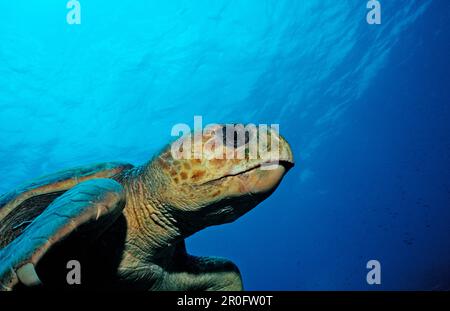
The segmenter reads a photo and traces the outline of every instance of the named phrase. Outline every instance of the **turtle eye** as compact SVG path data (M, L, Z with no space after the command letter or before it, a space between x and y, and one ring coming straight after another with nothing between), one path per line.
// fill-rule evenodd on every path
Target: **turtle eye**
M229 137L230 135L227 136L227 126L222 127L222 131L223 145L225 145L231 147L236 148L240 147L249 143L250 139L250 133L244 129L242 129L239 127L229 127L228 129L231 133L232 131L232 137Z

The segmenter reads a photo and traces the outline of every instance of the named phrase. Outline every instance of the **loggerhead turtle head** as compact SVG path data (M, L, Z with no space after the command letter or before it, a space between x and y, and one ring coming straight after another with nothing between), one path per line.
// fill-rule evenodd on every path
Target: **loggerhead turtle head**
M206 128L202 131L188 134L175 141L160 154L152 163L164 185L158 190L164 201L171 206L172 214L177 214L185 221L192 225L192 231L198 230L198 226L203 227L225 223L233 221L257 205L274 191L288 170L294 165L293 154L287 141L271 128L251 125L215 125Z

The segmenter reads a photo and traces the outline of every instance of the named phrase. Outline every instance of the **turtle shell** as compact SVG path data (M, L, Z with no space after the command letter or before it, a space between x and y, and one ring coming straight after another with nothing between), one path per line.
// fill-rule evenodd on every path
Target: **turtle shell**
M42 177L23 185L17 189L0 196L0 249L7 245L23 232L28 225L58 197L71 188L84 181L97 178L111 178L125 170L132 168L131 164L116 162L103 163L73 168Z

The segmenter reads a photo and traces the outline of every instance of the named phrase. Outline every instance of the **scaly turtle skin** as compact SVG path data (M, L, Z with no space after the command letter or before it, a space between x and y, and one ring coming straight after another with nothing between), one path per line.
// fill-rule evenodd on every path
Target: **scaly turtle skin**
M9 290L42 284L46 288L56 288L69 287L66 280L68 262L74 259L80 261L82 279L77 288L105 288L159 290L242 290L242 281L238 268L230 260L213 257L199 257L188 255L185 248L184 239L205 227L231 222L250 210L274 191L289 168L293 166L293 158L289 143L272 131L271 136L278 141L279 153L278 162L269 169L263 168L268 158L261 154L256 160L246 156L242 159L225 159L225 154L236 154L241 150L248 150L248 145L231 141L224 144L223 149L211 148L202 150L200 156L192 150L191 158L173 159L170 145L161 154L145 165L138 167L123 163L108 163L72 169L41 178L17 190L0 197L0 290ZM194 133L179 139L174 144L196 137L208 145L214 138L214 129L206 133ZM260 129L256 128L250 134L258 137ZM224 153L221 160L217 155L217 150ZM216 132L222 130L222 126L216 126Z

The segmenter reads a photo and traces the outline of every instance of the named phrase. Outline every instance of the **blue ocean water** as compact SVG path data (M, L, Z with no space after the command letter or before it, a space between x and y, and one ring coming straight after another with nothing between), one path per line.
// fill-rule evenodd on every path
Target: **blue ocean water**
M198 255L215 255L230 258L240 267L246 290L450 289L450 61L450 5L448 1L415 0L403 1L381 0L382 20L381 25L367 25L366 1L307 0L187 1L131 1L81 0L81 25L68 25L66 1L13 0L0 2L0 193L7 192L26 180L61 169L88 163L115 160L143 163L172 139L170 132L173 125L179 123L193 124L193 115L202 115L205 123L279 123L281 132L291 144L297 163L274 194L252 211L232 224L209 228L187 239L189 252ZM371 258L381 262L382 285L368 285L366 264Z

